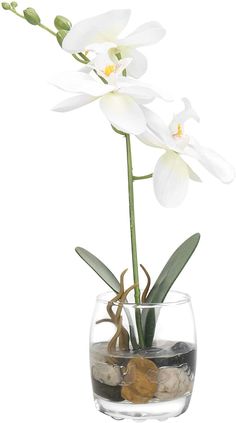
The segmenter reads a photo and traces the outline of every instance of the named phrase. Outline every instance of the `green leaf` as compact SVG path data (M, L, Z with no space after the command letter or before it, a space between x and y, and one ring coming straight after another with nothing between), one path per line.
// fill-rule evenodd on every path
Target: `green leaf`
M111 289L117 293L120 291L120 283L111 271L95 256L91 253L85 249L78 246L75 250L80 257L100 276ZM125 309L129 323L130 335L132 345L134 349L138 349L138 345L136 340L135 333L131 316L128 309Z
M185 266L195 250L199 242L200 238L200 234L196 233L189 238L182 244L178 248L173 254L168 261L159 276L156 282L150 292L146 300L146 303L162 303L169 291L175 281ZM144 310L142 314L143 325L145 333L145 345L149 348L152 344L155 331L156 322L155 309L150 309L148 310Z
M147 298L147 303L162 303L164 300L172 285L179 275L189 260L196 248L199 242L200 238L200 234L196 233L182 243L169 259L159 276L155 284L149 294Z
M112 272L95 256L91 253L85 249L78 246L75 250L80 257L90 266L111 289L117 293L118 293L120 289L120 285L119 282Z

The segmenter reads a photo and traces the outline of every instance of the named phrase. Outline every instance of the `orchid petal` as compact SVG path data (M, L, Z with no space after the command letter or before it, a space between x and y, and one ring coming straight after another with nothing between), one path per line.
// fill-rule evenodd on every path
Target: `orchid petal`
M117 81L117 84L118 88L137 86L137 80L133 78L129 77L123 77L121 75ZM149 84L139 82L138 85L139 87L148 88L146 89L152 90L153 93L155 93L155 97L159 98L165 101L171 101L165 94L161 94L158 89L158 91L152 89ZM128 71L130 66L129 64ZM167 128L169 132L169 128Z
M159 140L162 142L166 149L170 148L170 149L175 147L175 143L172 136L171 135L169 129L162 120L159 116L149 109L145 107L142 108L142 109L146 118L147 126L153 133L157 138Z
M129 65L132 60L131 58L125 58L120 60L115 56L117 55L110 54L107 50L106 52L98 53L93 61L89 61L91 62L86 66L89 66L98 70L98 69L103 70L108 66L112 65L116 65L115 66L116 73L119 69L119 73L123 73L121 72Z
M221 156L214 151L210 149L203 147L201 147L198 151L199 156L198 159L201 164L212 174L222 182L225 183L231 183L234 179L236 175L236 171L234 167Z
M119 75L121 75L125 69L129 68L133 59L131 58L123 58L125 59L121 59L118 64L116 73Z
M224 183L229 183L233 181L236 175L236 171L234 167L220 155L214 151L208 148L203 147L195 138L191 137L189 144L184 150L183 154L187 155L196 159L212 174L219 179Z
M165 149L165 147L163 143L152 133L149 131L145 131L144 133L137 135L137 138L142 142L147 145L152 147L161 148Z
M145 56L139 51L137 49L131 48L133 49L124 49L124 57L129 57L133 59L129 66L128 70L128 74L133 77L135 78L139 78L146 72L147 68L147 60Z
M81 66L83 67L79 68L79 73L89 74L91 71L91 67L88 66L88 65L84 65L86 66Z
M130 97L126 95L122 95L118 93L110 93L101 98L100 103L101 109L108 119L113 125L121 130L126 133L139 134L145 131L146 125L145 119L143 113L141 109L135 101Z
M64 73L59 73L53 77L51 83L57 87L65 91L77 93L85 93L94 96L101 96L109 92L113 91L115 87L113 85L105 84L100 81L97 81L87 74L82 72L62 72Z
M181 153L181 154L186 155L190 157L198 160L199 158L199 152L198 152L201 148L200 144L196 141L194 137L190 136L192 137L189 137L189 142Z
M173 148L176 152L181 153L183 153L184 152L186 147L188 146L190 141L190 137L188 135L184 134L182 136L172 135L173 143Z
M174 116L171 123L169 127L172 133L174 134L178 132L178 125L182 125L183 126L186 121L191 118L197 121L198 123L200 120L200 119L198 115L192 107L190 102L187 98L183 98L182 101L184 102L184 106L185 106L184 110Z
M98 54L94 60L90 62L87 66L96 71L97 72L92 75L93 79L96 74L102 76L108 83L114 87L113 90L117 86L117 82L120 76L127 67L128 67L132 60L131 58L126 58L119 61L116 57L112 58L107 52L104 54ZM120 79L123 79L122 75ZM112 91L111 89L107 92ZM101 85L101 80L99 82ZM107 70L109 71L107 74ZM97 80L97 76L95 79Z
M185 197L187 193L189 180L189 173L187 164L183 160L179 155L171 151L168 151L159 159L155 168L153 176L154 190L157 198L161 205L168 207L176 207L181 204Z
M123 87L119 89L119 93L126 94L130 96L139 104L144 104L152 102L155 99L157 95L156 95L155 91L150 88L142 86L136 86L135 85L131 86Z
M129 77L125 77L121 75L120 75L117 86L118 86L118 88L133 86L137 86L137 80L128 76ZM142 82L142 84L139 83L139 85L145 86Z
M114 58L115 59L111 58L107 51L106 52L97 54L95 58L92 62L89 63L89 65L98 70L104 70L107 66L112 65L117 65L118 59Z
M117 44L115 42L111 42L109 41L107 42L99 43L95 43L89 44L86 48L86 50L93 52L97 54L106 54L110 49L115 48L116 48Z
M134 47L144 46L147 45L154 44L160 41L164 36L166 32L162 26L157 22L152 21L140 26L132 33L125 38L121 40L119 40L119 45Z
M114 41L116 38L126 26L128 22L130 17L131 11L127 9L113 10L108 12L82 21L73 26L66 36L63 41L63 49L70 53L74 53L79 52L85 50L87 46L96 43L102 43L107 42Z
M187 165L189 174L189 178L192 180L196 182L202 182L201 178L197 175L189 165Z
M79 108L92 102L96 100L98 98L87 94L82 94L80 95L74 96L67 99L63 101L58 104L52 109L53 111L62 112L66 112L71 111L75 109Z

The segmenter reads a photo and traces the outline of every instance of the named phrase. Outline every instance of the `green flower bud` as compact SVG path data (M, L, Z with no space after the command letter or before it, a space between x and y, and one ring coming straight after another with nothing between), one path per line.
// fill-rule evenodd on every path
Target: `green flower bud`
M65 37L68 33L69 32L65 30L61 30L57 32L56 37L58 42L61 47L62 47L62 44Z
M56 29L60 30L64 30L69 31L71 29L72 25L70 21L66 18L62 16L56 16L55 21L54 19L54 24L56 28Z
M17 2L11 2L12 9L13 7L14 9L18 6Z
M35 10L36 9L31 8L27 8L27 9L23 11L24 15L24 16L27 21L28 22L33 25L39 25L40 23L40 18Z
M11 8L9 3L8 3L2 2L4 3L1 3L3 9L6 10L10 10Z

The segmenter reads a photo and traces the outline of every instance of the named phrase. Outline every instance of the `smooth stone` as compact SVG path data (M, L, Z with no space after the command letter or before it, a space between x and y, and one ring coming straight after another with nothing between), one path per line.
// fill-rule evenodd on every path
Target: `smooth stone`
M92 377L92 381L93 389L94 393L103 398L110 400L110 401L119 402L123 401L123 399L121 396L121 386L113 386L107 385L98 381Z
M176 353L179 354L189 352L189 345L187 343L183 342L178 342L172 346L171 349L172 350Z
M194 373L195 372L196 364L196 350L192 350L184 354L179 354L162 357L156 357L151 359L156 365L158 367L168 367L172 366L177 367L184 365L185 365L189 368L190 372Z
M125 370L125 374L122 388L121 393L122 397L132 403L137 404L143 404L149 402L153 397L157 389L157 379L158 369L154 363L150 360L140 356L139 357L135 357L130 360Z
M157 390L155 395L158 399L163 400L171 400L183 396L188 393L191 393L193 384L188 375L182 368L170 367L167 367L159 369L157 377Z
M101 362L94 363L94 364L92 368L92 374L94 378L95 379L100 382L110 386L116 386L120 384L122 380L120 369L117 365L113 365Z

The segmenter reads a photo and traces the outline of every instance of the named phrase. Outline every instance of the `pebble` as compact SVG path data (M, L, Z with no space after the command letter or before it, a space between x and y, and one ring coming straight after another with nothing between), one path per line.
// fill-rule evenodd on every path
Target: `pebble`
M161 400L171 400L175 398L180 397L184 395L188 392L192 391L193 382L192 382L187 374L182 368L170 367L164 367L159 369L157 376L157 389L155 397Z
M106 384L102 383L98 381L93 377L92 376L92 381L93 389L94 393L98 395L99 397L104 398L113 402L119 402L123 401L123 399L121 395L121 387L120 385L114 386L110 386Z
M118 366L114 366L106 363L99 362L99 363L94 364L92 368L92 375L94 379L100 382L110 386L116 386L120 384L122 380L121 374L120 370Z
M152 360L156 365L158 368L167 367L179 367L185 365L187 365L190 369L192 373L195 373L196 361L196 350L194 349L184 353L177 353L173 351L171 352L170 350L170 355L164 356L159 356L152 358Z
M132 358L129 362L125 371L124 380L124 385L122 386L121 395L124 399L129 401L135 404L141 404L149 402L153 397L157 389L157 379L158 369L154 363L150 360L141 356L139 357Z
M171 349L173 350L171 351L173 351L178 354L178 353L181 354L188 352L190 349L188 344L184 342L178 342L174 344Z

